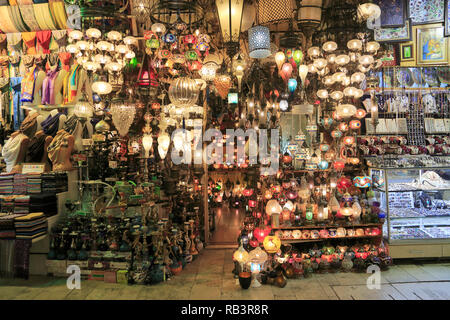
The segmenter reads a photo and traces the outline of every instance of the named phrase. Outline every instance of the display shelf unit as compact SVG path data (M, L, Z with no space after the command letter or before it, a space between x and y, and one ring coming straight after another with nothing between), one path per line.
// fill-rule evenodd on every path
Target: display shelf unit
M332 237L313 239L290 239L282 238L280 239L282 243L300 243L315 242L319 242L331 240L341 240L362 239L371 239L369 238L375 239L379 239L383 236L381 234L379 235L371 235L357 236L347 237L349 236L341 237Z
M450 167L445 166L435 167L370 168L370 174L372 178L381 179L385 184L373 189L382 209L386 212L387 224L384 225L384 233L390 246L390 253L393 258L417 258L450 257ZM414 186L424 183L431 186L426 188ZM430 250L421 250L423 246L428 246Z

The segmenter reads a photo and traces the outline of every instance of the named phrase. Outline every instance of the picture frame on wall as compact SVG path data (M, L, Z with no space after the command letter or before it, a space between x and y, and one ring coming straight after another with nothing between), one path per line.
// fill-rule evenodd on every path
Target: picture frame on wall
M400 46L400 53L401 61L413 61L415 60L414 49L414 44L412 43L401 43Z
M444 15L444 36L446 37L450 36L450 27L449 16L450 2L449 0L445 0Z
M403 27L407 18L407 0L376 0L375 3L380 7L382 14L379 19L380 19L380 28L390 28Z
M447 43L448 39L444 37L444 27L441 25L430 25L417 28L416 36L417 54L417 65L427 65L448 64L448 45Z
M396 28L374 28L374 37L375 41L382 42L404 42L412 40L412 28L411 24L410 19L405 19L405 26Z
M419 25L437 23L444 21L444 12L445 4L446 0L408 0L407 15L411 20L412 25Z

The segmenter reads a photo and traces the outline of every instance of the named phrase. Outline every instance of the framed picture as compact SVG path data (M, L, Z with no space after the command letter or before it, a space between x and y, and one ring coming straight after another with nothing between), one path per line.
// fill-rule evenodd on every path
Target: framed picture
M400 45L400 53L401 61L411 61L415 60L414 51L414 47L413 43L403 43L401 44Z
M449 0L445 0L444 15L444 34L446 37L450 36L450 26L449 17L448 13L449 13L450 2Z
M384 42L403 42L412 40L412 29L411 24L409 19L405 19L405 26L397 28L374 28L374 35L375 41Z
M414 25L431 24L429 23L444 22L444 4L446 0L408 0L408 16L411 20L411 23Z
M380 26L383 28L403 27L405 25L407 5L407 0L376 0L375 3L380 7L382 14L380 17Z
M435 25L431 26L425 26L417 29L417 37L416 41L417 47L417 65L427 65L446 64L448 61L448 55L447 38L444 37L444 27L441 25Z
M382 66L385 67L391 66L395 66L397 65L397 61L395 52L394 45L392 44L387 44L386 46L386 50L382 57L380 58L382 62Z

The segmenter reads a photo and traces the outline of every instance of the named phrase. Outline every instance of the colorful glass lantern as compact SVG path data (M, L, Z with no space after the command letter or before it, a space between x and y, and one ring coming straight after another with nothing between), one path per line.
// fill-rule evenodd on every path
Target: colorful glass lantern
M249 256L248 252L244 249L242 245L233 253L233 259L239 263L246 263L248 260Z
M317 164L319 165L317 165L319 169L324 170L328 169L329 165L327 161L326 160L322 160Z
M264 248L268 254L269 253L272 254L278 252L281 246L281 240L276 236L266 236L263 242Z
M327 152L329 150L330 146L327 144L320 144L319 148L321 152Z
M273 194L272 193L270 190L266 190L264 195L265 199L269 200L272 199Z
M348 131L349 127L347 123L345 122L341 122L338 127L339 130L343 132L344 132Z
M333 168L338 171L342 171L345 167L345 161L341 159L337 159L333 164Z
M288 88L289 92L293 93L296 90L297 86L297 80L293 78L290 78L288 81Z
M248 204L250 208L255 208L257 204L258 203L254 200L249 200Z
M331 132L331 136L336 139L342 137L343 134L342 131L338 130L334 130Z
M298 66L303 60L303 52L299 49L293 51L293 55L292 57L294 61Z
M282 208L276 199L272 199L268 201L266 205L266 214L270 216L273 214L279 214L282 212Z
M288 63L284 63L280 71L279 72L280 76L281 76L285 83L287 83L289 78L291 77L293 69L292 64Z
M357 120L351 120L349 124L350 128L353 130L357 130L361 128L361 121Z
M358 108L355 114L355 116L359 119L360 119L364 118L367 114L367 112L363 109L360 108L359 110Z
M359 188L367 188L371 186L372 184L372 180L370 176L356 176L353 180L354 185Z
M355 142L355 137L353 136L345 136L343 139L343 143L346 145L353 145Z

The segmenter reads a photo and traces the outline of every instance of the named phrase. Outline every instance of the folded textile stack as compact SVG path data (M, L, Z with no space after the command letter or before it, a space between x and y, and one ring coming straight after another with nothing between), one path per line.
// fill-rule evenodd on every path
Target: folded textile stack
M16 218L15 217L16 239L33 239L43 235L47 233L48 226L46 217L42 211L37 213L32 213Z
M14 211L14 202L15 196L13 195L9 195L11 196L2 196L0 197L1 211L5 213L13 213Z
M44 173L41 176L42 181L41 185L42 189L42 193L58 193L67 191L67 183L68 178L67 177L67 173Z
M25 215L19 214L10 214L0 213L0 239L14 239L15 237L15 220L14 219Z
M1 173L0 176L0 194L12 194L14 190L14 174L5 173Z
M30 201L29 212L44 212L47 217L49 217L57 214L58 213L57 204L57 198L55 194L51 195L47 194L34 194L30 195Z
M27 214L29 213L30 197L31 196L23 195L19 195L15 197L14 202L14 213L17 214Z
M27 184L27 193L31 194L40 193L41 193L41 175L39 174L30 174L28 175Z
M14 177L14 194L26 194L27 192L27 179L28 175L26 174L15 174Z

